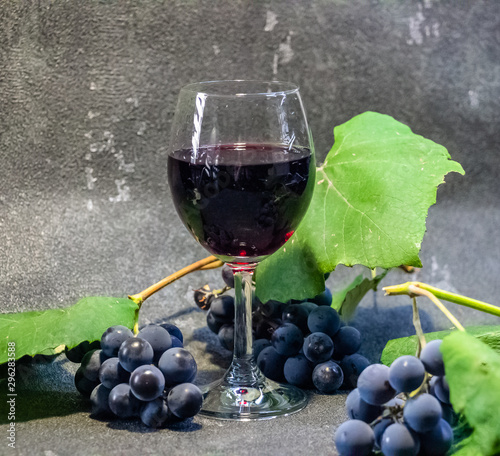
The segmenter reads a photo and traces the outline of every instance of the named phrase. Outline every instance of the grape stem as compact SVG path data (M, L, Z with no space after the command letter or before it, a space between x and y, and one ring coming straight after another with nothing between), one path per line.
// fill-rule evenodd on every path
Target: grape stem
M420 282L406 282L406 283L382 288L388 295L408 295L411 297L418 295L425 296L432 300L431 296L435 299L434 303L439 306L436 302L437 301L444 307L438 300L441 299L478 310L487 313L500 317L500 307L495 306L484 302L461 295L442 290Z
M416 333L418 340L418 345L416 355L416 357L420 357L421 350L425 347L426 343L425 337L422 329L419 314L418 308L415 296L412 299L413 319L413 323Z
M193 271L212 269L220 267L225 264L214 256L210 256L181 269L142 291L138 293L127 297L140 306L146 299L161 289Z

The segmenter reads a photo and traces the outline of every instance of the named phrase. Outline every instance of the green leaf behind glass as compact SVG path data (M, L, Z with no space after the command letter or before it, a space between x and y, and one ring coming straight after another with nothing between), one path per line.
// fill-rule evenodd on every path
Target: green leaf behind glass
M338 264L351 265L360 264L370 268L381 267L385 269L405 265L422 266L418 255L425 230L425 224L428 208L436 202L437 186L444 182L444 176L450 172L465 173L459 163L453 161L444 147L412 132L409 127L388 116L372 112L366 112L335 128L335 143L322 166L317 169L315 188L310 206L300 226L285 246L265 260L256 269L256 292L262 303L272 299L284 302L292 298L302 299L317 295L324 289L323 274L334 270Z
M478 339L465 332L456 331L444 338L441 348L445 365L446 377L450 387L450 399L455 411L464 415L468 423L473 429L471 436L463 441L459 450L456 454L461 456L470 455L492 456L500 454L500 354Z
M388 341L381 355L381 362L386 365L390 366L394 360L403 355L415 355L417 349L418 341L417 336L409 336ZM467 333L480 339L500 354L500 326L494 325L482 325L478 326L472 326L466 328ZM443 339L451 333L457 331L455 329L451 330L446 330L428 333L424 335L427 342L438 339Z
M8 342L15 342L15 356L17 360L25 355L31 355L40 354L49 355L61 352L65 346L71 348L84 341L91 341L99 340L102 334L108 327L119 324L132 328L137 321L139 306L131 300L127 298L97 297L85 297L72 306L67 308L7 314L0 314L0 335L2 342L0 346L0 364L5 363L8 358L7 354Z

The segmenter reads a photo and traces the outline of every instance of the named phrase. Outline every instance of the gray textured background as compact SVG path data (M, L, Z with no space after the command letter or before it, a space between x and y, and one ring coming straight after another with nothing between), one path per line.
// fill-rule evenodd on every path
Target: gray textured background
M438 204L431 208L421 256L425 267L412 277L393 270L383 282L387 286L414 278L496 304L500 258L500 185L498 181L500 133L500 1L345 1L339 0L283 1L29 1L13 0L0 2L0 311L54 308L70 304L87 295L125 296L206 255L182 226L171 203L166 180L165 151L177 93L183 84L200 80L230 78L291 80L300 84L320 162L333 143L333 127L368 109L391 115L419 133L444 145L465 168L467 176L450 175L438 194ZM129 454L256 455L265 454L335 454L331 437L337 425L345 419L343 405L346 395L324 396L313 394L308 409L294 416L261 423L227 423L198 418L177 430L150 432L136 423L107 423L88 419L88 410L73 389L71 375L75 367L61 358L51 365L38 367L20 377L17 451L5 447L6 413L0 415L0 454L44 455ZM202 371L209 374L226 366L230 358L204 326L204 314L192 307L191 288L205 284L220 285L219 273L215 270L180 280L146 302L141 323L167 318L181 327ZM408 299L384 298L381 292L366 297L355 321L366 337L362 350L375 362L386 340L412 333ZM449 325L429 304L422 304L425 329L445 328ZM498 321L494 318L452 307L463 324ZM335 290L359 272L340 267L327 282Z

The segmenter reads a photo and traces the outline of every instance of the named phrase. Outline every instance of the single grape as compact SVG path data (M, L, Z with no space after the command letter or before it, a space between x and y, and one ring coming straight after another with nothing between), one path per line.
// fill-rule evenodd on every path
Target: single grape
M314 365L302 354L298 354L287 359L284 365L284 369L283 370L286 381L291 384L303 388L308 388L312 386L312 376Z
M225 265L224 265L221 272L222 278L226 285L232 288L234 288L234 276L233 271L229 266Z
M225 324L219 329L218 336L219 340L222 346L228 350L233 351L234 349L234 324Z
M439 401L433 396L427 393L423 393L407 401L403 410L404 419L406 424L415 431L421 433L429 431L438 424L439 421L442 417L442 410Z
M264 348L260 353L257 359L257 364L260 369L264 375L272 380L279 382L283 382L285 380L284 373L284 365L287 359L285 356L279 354L273 346L269 346L271 347Z
M175 336L176 337L182 342L183 342L183 335L180 329L175 325L171 323L163 323L159 325L167 330L171 336Z
M101 348L105 354L109 357L114 357L118 356L118 352L121 345L126 339L134 337L132 331L128 328L124 326L120 325L116 325L109 328L104 332L101 338Z
M383 419L377 422L373 427L373 429L375 437L375 448L380 450L381 446L382 436L385 431L390 425L394 423L394 421L390 418L383 418Z
M434 384L434 396L442 402L446 404L450 404L450 392L449 385L447 381L446 376L440 376L438 377L432 377L431 381L435 379Z
M253 342L252 351L253 349L253 356L255 360L257 359L261 351L265 348L271 346L271 342L267 339L258 339Z
M65 354L68 360L74 363L81 363L84 356L87 352L97 349L101 349L100 341L95 341L91 342L85 341L70 349L65 348Z
M426 456L445 456L453 444L453 431L449 423L443 419L441 419L436 426L426 433L421 434L421 448Z
M313 298L308 300L310 301L317 304L319 306L331 306L332 302L332 294L329 288L327 287L326 286L324 291Z
M91 394L95 387L99 385L99 380L90 380L84 376L84 372L81 366L77 370L75 374L74 381L75 386L81 395L87 398L90 398Z
M391 399L396 395L396 391L391 387L389 380L389 367L381 364L372 364L364 369L359 376L357 384L360 393L360 397L366 402L373 405L382 405Z
M365 357L357 353L344 357L339 363L344 373L344 380L342 388L349 389L356 388L359 376L364 369L370 365L370 361Z
M343 326L338 330L333 339L335 349L334 351L334 355L340 358L344 356L351 355L357 352L361 345L361 336L359 331L355 328L351 326Z
M182 383L190 382L195 379L197 372L197 364L190 352L183 348L171 348L162 355L159 361L158 366L165 378L165 386L170 387Z
M153 350L154 355L153 362L157 363L161 355L167 350L172 347L172 341L171 336L168 330L158 325L151 324L146 326L139 331L137 337L149 342Z
M232 321L234 317L234 297L226 295L222 295L212 301L212 305L210 307L210 312L212 312L212 315L219 320Z
M432 375L441 376L445 374L443 358L440 348L442 340L434 340L427 343L425 347L423 348L421 353L420 358L427 372Z
M273 346L280 355L287 356L291 356L298 353L302 347L304 339L302 332L297 326L291 323L284 323L276 329L272 335L271 340Z
M98 381L99 377L99 371L101 364L101 349L97 349L86 353L82 359L81 368L84 376L88 379L92 381Z
M176 416L183 419L195 416L201 409L203 401L202 393L198 387L191 383L183 383L173 387L169 392L167 398L167 404L170 411Z
M116 386L110 391L108 399L109 406L112 412L117 416L124 419L138 416L143 403L133 395L129 384L123 383Z
M375 439L373 431L367 423L359 420L349 420L340 425L335 434L334 440L338 452L340 456L366 456L370 455L373 449Z
M130 373L123 368L119 362L118 357L114 357L106 360L102 363L99 369L99 381L106 387L111 390L115 386L121 383L127 383L130 377Z
M161 371L155 365L143 365L136 368L131 374L129 382L132 393L139 399L143 401L151 401L161 396L165 387L165 379Z
M351 391L347 397L346 402L346 408L347 414L350 419L354 419L363 421L367 423L371 423L373 421L382 414L383 410L382 406L378 405L372 405L367 403L361 399L359 392L360 391L356 388Z
M316 366L313 371L312 380L315 387L322 393L331 394L337 390L342 385L343 379L343 373L339 365L333 361L327 361Z
M91 416L103 416L111 415L112 412L109 406L109 395L111 390L102 384L100 384L95 387L90 396L91 406Z
M302 332L304 334L310 333L307 324L307 320L309 313L301 304L293 304L287 306L284 310L282 314L282 321L285 323L291 323L298 327Z
M119 361L123 368L129 372L131 372L141 365L152 364L154 357L154 352L150 343L143 339L136 337L134 338L130 338L124 341L120 347L118 354Z
M208 328L214 333L217 334L222 326L225 324L231 323L229 322L231 321L221 320L217 318L212 314L211 310L209 310L206 315L206 320Z
M169 417L169 411L166 403L162 396L146 403L142 408L140 412L140 419L146 426L154 428L160 428L164 426L167 422Z
M314 332L308 336L304 339L303 346L303 350L304 354L311 362L315 363L319 363L327 361L331 357L333 353L334 347L332 339L326 334L321 332Z
M313 333L316 332L321 332L328 335L331 338L333 338L339 329L341 325L340 318L336 310L330 307L324 306L320 306L309 313L307 322L309 330Z
M420 447L420 443L418 437L409 429L404 425L399 423L395 423L388 426L383 433L380 446L384 456L415 456L418 454Z
M172 348L178 347L182 348L184 347L183 343L180 339L173 335L171 335L172 344Z
M223 295L213 299L211 304L210 311L214 317L220 320L229 321L233 320L235 314L234 299L232 296L227 295Z
M392 387L398 392L410 393L419 387L425 379L425 369L423 363L416 357L409 355L398 357L391 365L389 371L389 381Z

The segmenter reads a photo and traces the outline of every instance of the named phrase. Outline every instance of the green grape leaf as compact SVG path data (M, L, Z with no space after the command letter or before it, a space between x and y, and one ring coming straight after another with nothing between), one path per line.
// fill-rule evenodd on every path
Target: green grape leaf
M403 355L415 355L418 344L417 336L412 336L389 340L386 345L381 355L381 363L390 366L394 360ZM466 328L467 333L481 340L500 354L500 326L496 325L481 325L477 326L471 326ZM425 338L427 342L438 339L443 339L451 333L457 330L452 329L434 332L426 333Z
M441 349L445 366L446 377L450 387L450 400L456 413L462 413L473 431L469 438L464 440L457 454L491 456L500 454L500 354L478 339L465 332L455 331L443 339Z
M99 297L85 297L72 306L66 308L14 313L0 314L0 336L4 343L0 344L0 364L5 363L9 357L8 348L10 343L15 342L15 358L18 359L25 355L33 356L37 354L50 355L60 353L65 347L72 348L82 342L100 340L103 333L108 327L119 324L132 328L138 319L139 305L127 298Z
M356 277L351 283L341 290L333 294L331 307L338 311L338 312L344 321L349 321L354 316L357 306L369 290L376 290L378 285L388 272L386 269L382 274L377 275L371 279L365 277L361 274Z
M360 264L371 268L380 267L387 269L405 264L420 267L421 263L418 255L426 226L426 218L429 207L436 202L437 187L444 182L444 176L450 172L465 173L460 164L452 160L444 147L412 132L410 128L389 116L367 111L334 129L335 142L323 165L317 168L315 187L310 207L300 225L288 242L279 250L259 264L256 271L256 294L262 302L273 299L285 302L290 299L304 299L318 294L324 290L324 273L333 271L339 263L349 266Z

